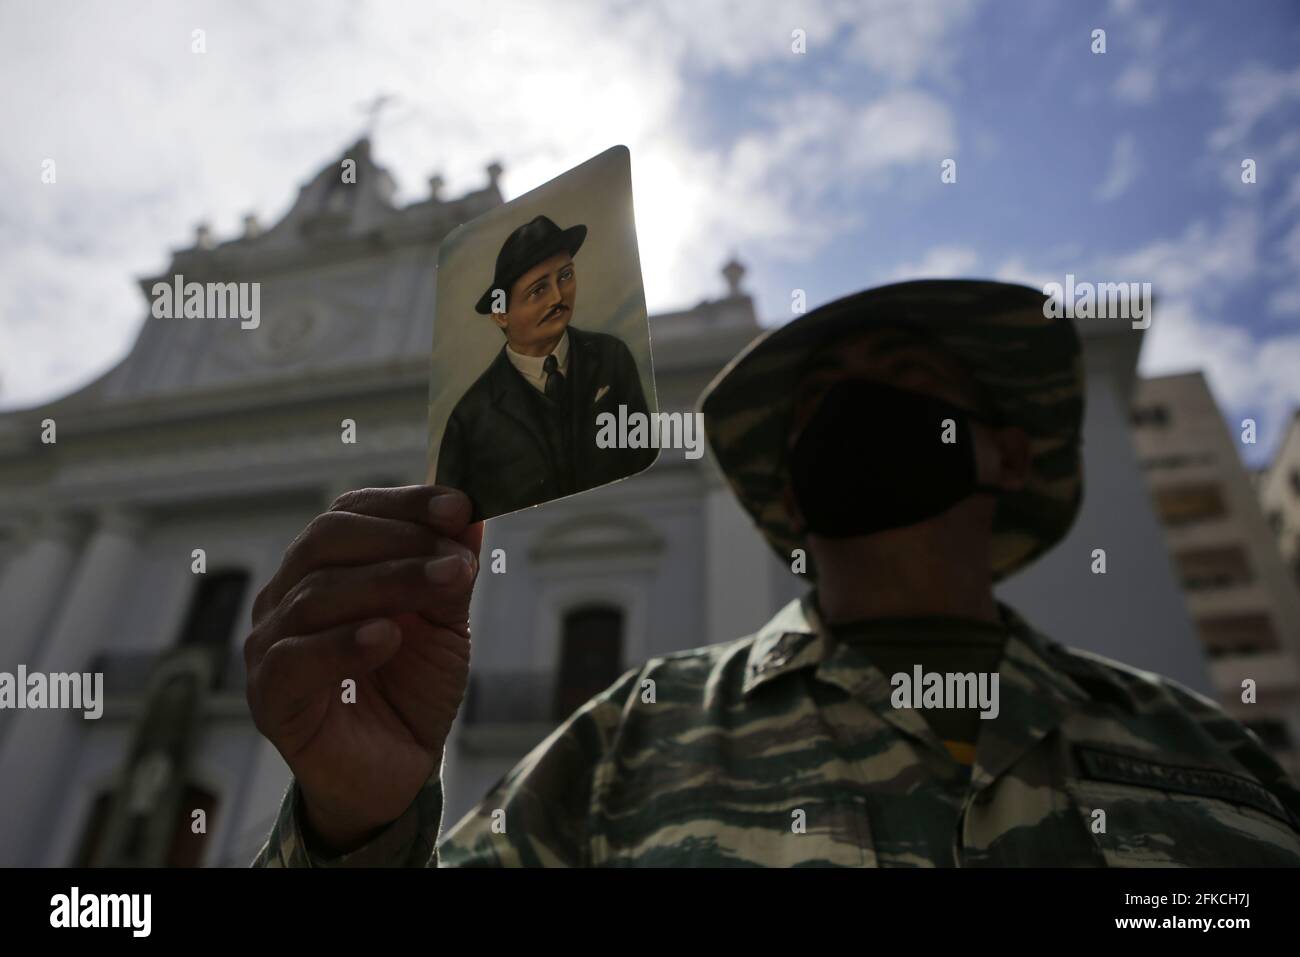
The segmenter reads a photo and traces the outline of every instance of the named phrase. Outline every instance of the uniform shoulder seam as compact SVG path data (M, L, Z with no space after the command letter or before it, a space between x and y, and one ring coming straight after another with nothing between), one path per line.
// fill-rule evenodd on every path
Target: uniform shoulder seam
M752 644L756 637L756 633L726 642L715 643L653 656L645 661L643 670L656 665L696 659L720 659L726 657L731 653Z
M1166 685L1170 683L1169 679L1155 672L1145 670L1088 650L1066 645L1056 644L1056 649L1062 656L1094 667L1111 676L1156 685Z

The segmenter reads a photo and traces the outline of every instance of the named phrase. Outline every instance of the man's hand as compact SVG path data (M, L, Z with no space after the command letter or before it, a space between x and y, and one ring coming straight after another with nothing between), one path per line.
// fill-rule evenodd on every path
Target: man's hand
M256 597L252 630L245 642L247 697L255 725L281 752L300 786L311 831L333 851L349 851L402 814L440 762L445 741L467 687L470 654L469 607L482 539L482 522L470 525L471 503L463 493L437 485L350 491L335 501L328 512L316 517L288 548L276 574ZM355 703L343 703L342 681L356 681Z

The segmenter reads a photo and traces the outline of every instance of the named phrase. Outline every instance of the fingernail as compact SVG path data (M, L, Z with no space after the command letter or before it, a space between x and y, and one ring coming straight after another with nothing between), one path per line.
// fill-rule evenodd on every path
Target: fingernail
M377 620L366 624L359 628L355 637L356 643L363 647L374 647L385 643L392 638L397 629L395 624L386 620Z
M472 550L449 538L440 538L437 542L431 556L432 558L459 557L472 571L476 569L477 559Z
M446 494L433 497L429 504L429 515L436 522L442 523L449 522L455 518L459 507L455 496Z
M455 580L460 573L460 569L466 564L461 557L453 555L435 559L427 563L425 568L427 579L436 584L447 584Z

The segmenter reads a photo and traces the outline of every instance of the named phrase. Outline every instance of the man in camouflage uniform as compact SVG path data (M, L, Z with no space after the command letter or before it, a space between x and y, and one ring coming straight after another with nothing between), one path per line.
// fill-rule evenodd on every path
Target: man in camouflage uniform
M750 637L652 659L578 710L519 763L441 842L440 753L460 676L448 680L437 730L414 734L433 758L433 772L406 806L406 783L358 828L338 827L360 786L330 789L342 766L308 759L330 722L272 714L280 685L261 675L260 658L287 629L260 624L249 641L250 699L259 728L277 743L296 775L257 866L706 865L991 866L1300 865L1300 795L1255 737L1206 699L1166 679L1054 643L993 597L992 584L1036 558L1066 535L1081 502L1080 437L1084 384L1079 344L1070 320L1045 318L1042 293L992 281L923 281L886 286L839 300L758 338L711 383L700 402L713 452L738 498L783 561L805 560L812 589ZM895 677L916 667L947 674L996 673L1000 700L990 710L899 707ZM336 510L410 512L372 497L341 500ZM262 622L277 620L286 582L265 596ZM405 652L419 621L400 617ZM462 517L456 541L478 548Z

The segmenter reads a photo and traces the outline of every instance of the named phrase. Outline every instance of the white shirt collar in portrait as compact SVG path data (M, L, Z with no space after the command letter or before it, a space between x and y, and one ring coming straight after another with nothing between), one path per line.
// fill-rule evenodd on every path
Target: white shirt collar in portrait
M543 368L546 356L528 356L517 353L506 344L507 357L512 364L528 382L540 391L545 392L546 374ZM556 356L558 371L567 375L568 365L569 341L566 329L551 354Z

